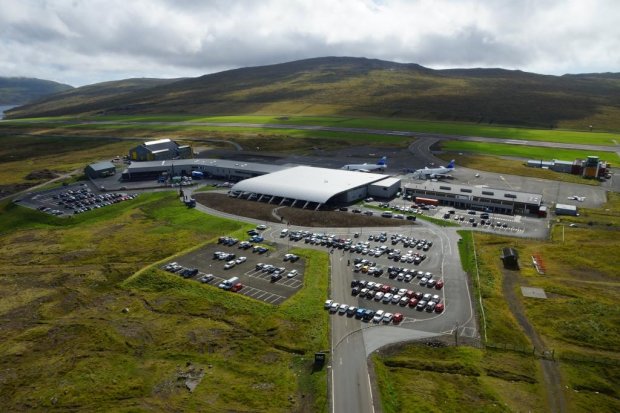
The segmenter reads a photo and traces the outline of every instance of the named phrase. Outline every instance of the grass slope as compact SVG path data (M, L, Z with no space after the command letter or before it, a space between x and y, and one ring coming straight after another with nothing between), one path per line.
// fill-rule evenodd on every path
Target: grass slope
M279 308L177 277L147 266L213 239L224 233L242 235L247 226L237 222L212 217L185 208L170 191L141 195L134 200L63 220L7 203L0 205L0 337L0 367L5 373L0 384L0 404L9 411L58 410L120 411L184 409L198 411L326 411L325 371L312 372L313 351L326 349L328 320L321 303L327 295L328 259L325 253L300 250L307 263L304 289ZM204 371L204 378L193 393L188 393L179 377L193 366Z

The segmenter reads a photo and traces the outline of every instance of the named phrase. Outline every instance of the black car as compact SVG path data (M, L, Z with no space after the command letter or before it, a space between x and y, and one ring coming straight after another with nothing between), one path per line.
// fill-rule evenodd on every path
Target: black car
M360 288L356 286L356 287L353 288L351 292L351 295L354 296L358 295L360 292Z
M355 280L355 279L351 281L350 286L353 287L357 287L359 284L359 280Z

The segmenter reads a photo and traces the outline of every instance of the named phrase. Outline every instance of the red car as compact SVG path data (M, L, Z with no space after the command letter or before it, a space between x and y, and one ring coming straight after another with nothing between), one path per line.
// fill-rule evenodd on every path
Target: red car
M406 297L411 298L414 296L414 291L410 290L407 290L407 292L405 294Z
M393 316L392 322L395 324L396 324L400 323L403 319L403 315L400 313L395 313Z
M391 289L392 288L388 285L383 285L380 290L381 292L386 293L390 291Z
M443 303L439 303L437 304L436 304L435 308L435 312L439 313L443 312L444 308L444 304Z
M438 280L436 284L435 285L435 289L439 290L443 288L444 284L444 281L442 280Z
M423 296L424 295L420 292L415 292L414 294L414 298L418 299L418 300L422 298Z
M237 283L233 285L230 290L232 292L237 292L242 289L243 285L241 283Z
M415 308L417 305L419 300L416 298L411 298L409 302L409 307Z

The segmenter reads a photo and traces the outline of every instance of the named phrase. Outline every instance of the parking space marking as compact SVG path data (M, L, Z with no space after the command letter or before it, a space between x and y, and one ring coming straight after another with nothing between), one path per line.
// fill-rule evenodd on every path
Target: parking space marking
M476 329L472 327L462 327L460 335L462 336L471 338L475 337L475 335Z

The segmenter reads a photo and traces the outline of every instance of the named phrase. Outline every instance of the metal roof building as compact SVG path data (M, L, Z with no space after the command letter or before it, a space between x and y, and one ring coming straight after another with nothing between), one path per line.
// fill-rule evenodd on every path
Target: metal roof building
M289 203L293 206L307 207L312 206L316 209L325 204L347 204L365 198L368 192L368 186L372 183L386 179L386 175L306 166L297 166L242 181L234 185L231 190L231 195L250 199L265 200L281 204Z
M206 177L217 178L235 181L254 177L278 171L289 167L286 166L236 161L231 160L213 159L183 159L179 160L169 160L138 162L131 163L123 173L123 180L140 180L155 179L165 173L170 176L190 176L193 170L203 172Z
M410 184L405 185L405 191L412 196L436 199L442 204L462 208L491 211L505 214L524 213L537 214L542 202L542 194L531 193L504 189L490 188L482 186L474 186L455 184L444 182L427 182L422 183Z
M92 178L98 178L102 177L113 176L116 172L116 167L112 162L108 161L101 161L103 162L94 163L87 166L84 171L86 175Z

